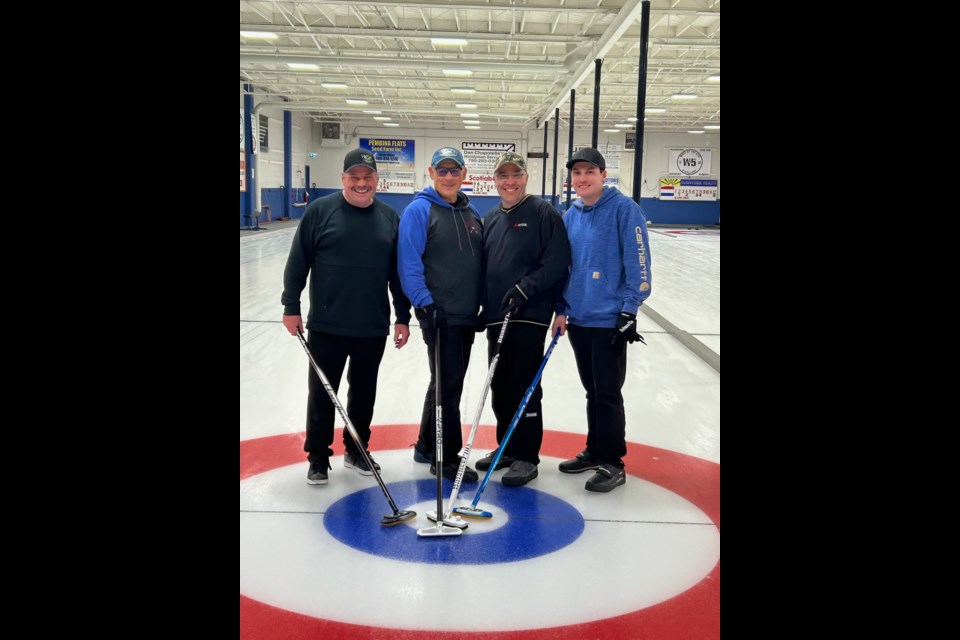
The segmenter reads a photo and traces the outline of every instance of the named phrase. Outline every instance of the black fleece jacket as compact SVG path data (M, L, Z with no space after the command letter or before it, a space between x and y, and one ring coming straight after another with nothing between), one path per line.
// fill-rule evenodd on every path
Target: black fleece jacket
M564 282L570 266L570 247L566 231L560 215L549 203L530 194L517 205L506 211L500 204L483 217L483 309L481 317L484 324L501 322L504 316L500 308L502 300L507 291L516 285L527 299L513 320L525 320L549 325L554 309L554 301Z
M350 337L371 337L389 334L390 320L387 284L392 294L397 324L410 324L410 303L401 289L396 267L396 258L399 218L397 211L375 198L371 207L363 209L350 205L340 192L316 200L307 207L292 243L284 273L284 290L281 297L285 315L300 315L300 296L310 272L310 306L306 329Z

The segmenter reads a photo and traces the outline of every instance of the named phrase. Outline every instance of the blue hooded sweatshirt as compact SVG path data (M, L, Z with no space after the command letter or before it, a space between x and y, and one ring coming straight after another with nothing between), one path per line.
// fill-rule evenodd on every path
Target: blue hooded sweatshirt
M417 194L401 215L398 243L398 269L403 290L416 308L420 309L432 303L444 309L449 325L474 325L480 307L482 254L482 226L478 212L461 191L455 204L447 203L431 185Z
M566 314L568 322L577 326L599 328L615 328L620 312L636 314L639 307L651 294L652 272L646 221L641 207L614 187L605 186L596 204L589 206L576 199L563 218L567 231L571 249L571 272L557 314Z

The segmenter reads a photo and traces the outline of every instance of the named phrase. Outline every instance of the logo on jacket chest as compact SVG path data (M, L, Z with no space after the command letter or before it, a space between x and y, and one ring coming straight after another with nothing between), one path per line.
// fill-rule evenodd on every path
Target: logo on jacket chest
M472 235L481 235L481 229L480 225L476 220L470 219L465 224L467 231Z
M515 223L514 225L513 223L513 228L517 229L522 228L527 228L529 224L525 223Z

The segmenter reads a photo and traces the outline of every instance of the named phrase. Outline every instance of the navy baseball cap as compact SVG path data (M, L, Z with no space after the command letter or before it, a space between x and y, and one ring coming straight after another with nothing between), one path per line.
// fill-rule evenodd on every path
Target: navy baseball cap
M575 153L566 163L566 168L571 169L574 164L578 162L587 162L596 166L603 172L605 169L605 160L598 150L591 148L582 148Z
M462 168L465 167L465 161L463 155L458 149L451 147L444 147L435 151L432 157L431 166L435 168L444 160L451 160L457 163L458 166Z
M345 155L343 167L343 172L347 172L354 167L361 166L367 167L374 171L378 171L375 158L370 151L363 149L354 149Z

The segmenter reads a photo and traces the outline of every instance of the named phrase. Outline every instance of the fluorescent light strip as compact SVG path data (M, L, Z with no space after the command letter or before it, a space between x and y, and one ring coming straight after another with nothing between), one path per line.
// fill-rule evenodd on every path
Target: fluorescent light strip
M470 76L474 73L472 70L462 69L442 69L443 74L450 76Z
M456 103L456 107L460 109L476 109L477 105L473 103Z
M481 121L477 120L463 120L463 124L468 125L479 125Z
M602 131L609 133L620 133L620 130L618 129L605 129Z
M720 126L718 125L704 125L703 129L716 130L720 130Z
M332 89L343 89L348 88L348 85L343 83L338 83L322 82L321 87Z
M364 110L361 112L368 114L380 114L383 112L379 110Z
M674 94L670 97L673 99L686 100L695 99L700 97L696 94L677 93L679 94Z
M471 130L479 130L482 128L479 126L464 126L464 129Z
M346 104L357 105L367 105L368 101L361 99L345 99Z
M317 70L320 68L318 64L300 63L287 63L288 68L298 70Z
M391 120L391 117L385 116L374 116L373 119L379 121L387 121Z
M688 130L687 133L690 134L701 134L706 133L702 130Z
M240 31L240 36L245 38L260 39L277 39L278 35L274 32L260 31Z
M431 39L431 43L435 45L463 46L468 44L468 40L461 38L451 38L435 37Z
M401 126L397 123L387 122L385 122L384 121L383 126L388 127L398 127Z
M469 94L476 93L476 90L472 88L450 88L451 92L456 93L467 93Z
M720 75L715 75L707 77L707 81L714 82L720 82Z
M663 113L667 111L665 108L650 107L645 109L645 113Z

